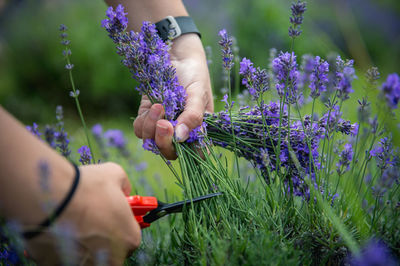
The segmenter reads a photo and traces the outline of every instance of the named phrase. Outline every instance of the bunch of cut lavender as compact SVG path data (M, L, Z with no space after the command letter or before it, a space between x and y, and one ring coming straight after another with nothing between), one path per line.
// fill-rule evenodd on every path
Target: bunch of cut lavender
M127 31L127 25L128 21L122 5L118 5L116 9L109 7L106 13L108 18L102 21L102 25L107 31L110 37L117 46L117 53L123 57L122 63L129 69L135 79L139 81L140 85L137 89L141 95L145 95L150 99L152 103L162 103L165 109L165 116L172 123L183 110L185 103L186 93L183 87L179 85L175 70L170 61L168 44L164 43L157 33L154 25L149 22L144 22L140 32Z

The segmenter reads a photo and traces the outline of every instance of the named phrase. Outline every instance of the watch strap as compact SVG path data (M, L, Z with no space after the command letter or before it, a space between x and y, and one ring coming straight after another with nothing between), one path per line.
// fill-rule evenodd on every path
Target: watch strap
M166 18L156 23L155 24L157 30L159 35L163 41L170 39L174 39L184 34L189 33L195 33L202 37L194 22L191 17L187 16L181 16L177 17L167 16Z

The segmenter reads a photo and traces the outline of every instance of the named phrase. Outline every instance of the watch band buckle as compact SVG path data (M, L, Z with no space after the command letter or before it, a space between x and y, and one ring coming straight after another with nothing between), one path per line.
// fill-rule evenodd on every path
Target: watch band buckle
M162 39L166 39L170 38L174 39L178 37L182 34L182 32L177 22L174 17L170 16L167 16L163 21L164 23L158 27L158 30Z

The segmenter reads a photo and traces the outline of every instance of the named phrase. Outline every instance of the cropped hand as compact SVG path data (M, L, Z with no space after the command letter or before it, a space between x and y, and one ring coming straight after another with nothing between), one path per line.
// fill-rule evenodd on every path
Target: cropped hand
M126 257L139 246L141 238L140 228L133 215L125 196L130 194L131 187L127 175L119 165L112 163L104 163L106 164L84 166L80 167L81 180L74 197L65 211L48 231L28 241L28 253L40 265L60 265L64 258L60 248L65 242L65 236L72 242L76 249L75 258L70 254L74 254L70 247L66 250L68 258L72 260L72 265L97 265L96 257L102 252L106 257L106 265L122 265ZM61 232L64 239L56 239ZM65 233L67 228L72 228L66 236Z
M174 132L178 141L183 142L189 137L189 132L201 124L203 120L203 116L205 112L213 112L213 100L210 79L204 50L200 38L195 34L184 34L173 41L172 47L170 53L171 57L171 61L176 70L179 83L185 88L187 95L185 109L178 118L175 130L170 122L164 119L164 110L161 104L156 104L152 105L149 99L145 96L143 96L138 112L138 116L134 122L134 131L137 137L144 139L155 139L157 145L161 153L168 159L174 159L177 157L172 142Z

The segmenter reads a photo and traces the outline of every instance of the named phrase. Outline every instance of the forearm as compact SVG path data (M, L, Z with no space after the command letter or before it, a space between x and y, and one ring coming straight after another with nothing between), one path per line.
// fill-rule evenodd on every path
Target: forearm
M14 219L20 222L25 226L29 227L36 226L48 215L43 208L47 201L51 201L57 204L63 199L71 186L74 175L74 170L72 165L64 158L28 131L6 111L0 105L0 126L1 130L0 141L0 167L1 171L0 180L0 215L10 219ZM48 177L41 175L40 164L47 166L49 173ZM47 193L43 185L49 188Z
M188 14L181 0L105 0L106 3L115 7L119 4L122 4L125 8L125 10L128 14L129 25L130 29L135 31L139 31L143 21L149 21L154 23L159 21L168 16L187 16Z

